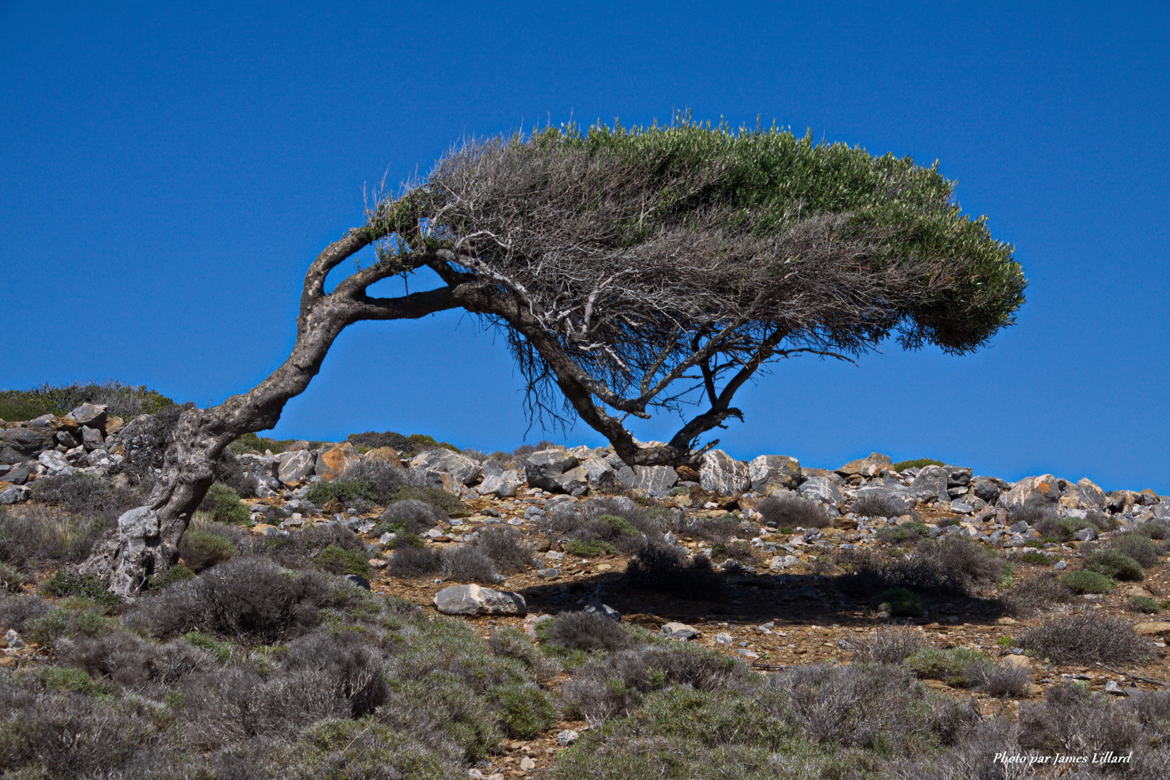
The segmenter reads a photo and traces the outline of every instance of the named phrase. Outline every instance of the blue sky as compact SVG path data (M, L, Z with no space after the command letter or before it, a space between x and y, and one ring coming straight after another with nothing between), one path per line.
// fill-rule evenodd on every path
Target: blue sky
M301 274L318 250L361 220L364 190L422 173L454 142L551 120L646 122L689 108L696 118L754 123L758 117L830 140L940 163L965 211L988 215L994 235L1013 244L1031 284L1017 323L972 357L888 349L851 366L801 359L782 364L740 395L748 421L722 432L722 446L738 457L781 452L825 468L877 449L899 459L928 455L1011 479L1043 472L1170 494L1170 218L1167 213L1170 175L1170 7L1163 3L693 3L347 2L53 3L1 0L0 22L0 388L107 379L146 385L205 406L252 386L281 361L290 347ZM418 322L362 324L344 333L308 392L290 403L274 435L329 439L364 430L417 431L488 451L540 439L601 443L589 429L526 433L521 386L501 339L467 316L448 314ZM649 438L667 426L651 425L638 431Z

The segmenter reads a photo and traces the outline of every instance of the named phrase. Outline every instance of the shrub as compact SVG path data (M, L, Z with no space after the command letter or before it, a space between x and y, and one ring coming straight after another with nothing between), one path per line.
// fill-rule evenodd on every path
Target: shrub
M511 528L491 528L478 531L478 537L472 544L491 559L497 570L506 574L515 574L526 570L534 566L533 550L531 546L524 542L520 532Z
M387 446L397 450L407 459L424 451L438 447L458 452L459 448L449 443L436 441L432 436L421 434L412 434L405 436L395 432L366 432L348 435L347 440L357 447L374 448Z
M237 552L236 547L231 540L211 529L203 527L192 527L185 532L178 545L180 556L187 567L196 572L201 572L229 559Z
M929 458L918 458L903 461L893 464L893 469L900 473L911 468L922 468L929 465L944 466L947 464L937 460Z
M25 621L25 631L30 639L42 645L50 645L64 639L74 639L80 637L96 637L108 634L115 630L116 624L113 620L105 616L101 608L95 608L89 600L71 600L63 602L63 606L53 607L43 614Z
M23 631L26 622L44 615L52 608L51 604L38 596L27 594L18 594L8 595L0 592L0 628Z
M877 540L882 543L892 545L900 545L915 542L929 537L930 528L921 522L911 522L902 524L884 526L877 531L875 535Z
M107 406L110 415L129 419L141 414L152 414L175 404L173 400L143 386L129 386L114 381L100 384L92 383L84 385L52 386L47 384L28 390L0 390L0 419L12 421L27 420L46 414L62 416L86 402Z
M1006 663L994 665L978 665L973 669L972 676L969 681L975 689L995 698L1021 698L1027 694L1030 680L1029 672L1025 667Z
M458 497L437 487L415 487L406 485L397 489L391 498L392 501L416 500L431 504L450 517L462 517L468 514L466 507Z
M1005 573L1008 565L985 546L967 537L953 534L936 540L925 540L919 543L916 552L917 557L931 562L942 569L953 572L966 586L987 585L998 581Z
M305 496L307 500L318 506L322 506L334 501L346 505L358 500L375 501L377 497L372 484L367 479L355 479L347 478L333 481L320 481L314 484Z
M420 546L405 545L397 547L389 561L387 568L391 575L401 578L410 578L434 575L440 571L441 565L439 554L434 550Z
M628 714L639 704L646 693L673 685L687 685L698 690L747 690L757 682L752 673L740 662L713 652L674 645L644 645L615 651L603 659L596 659L579 668L561 688L562 696L571 714L580 714L593 724L620 714Z
M0 563L0 593L9 592L19 592L26 583L30 582L29 577L22 572L4 563Z
M1060 581L1076 594L1103 594L1115 588L1115 582L1108 577L1096 572L1087 570L1080 570L1061 574Z
M345 549L336 545L329 545L320 552L315 559L316 566L328 572L339 575L352 574L362 577L367 577L369 573L369 566L367 557L362 551Z
M1035 550L1032 550L1014 555L1011 560L1033 565L1038 565L1045 566L1050 565L1054 562L1051 557L1045 553Z
M1023 749L1050 752L1063 752L1074 755L1088 755L1100 751L1112 750L1125 753L1142 742L1142 724L1131 710L1116 705L1104 695L1070 683L1059 683L1046 690L1043 702L1021 706L1019 744Z
M732 540L715 544L712 549L712 557L718 559L726 559L737 563L750 564L753 560L753 551L751 543L745 540Z
M548 682L559 670L558 664L544 655L522 631L512 627L503 627L493 631L488 640L488 648L493 655L519 661L533 678L539 682Z
M414 780L443 780L466 774L446 756L428 746L417 737L367 718L360 720L332 719L322 721L305 730L295 743L283 745L276 751L274 776L282 775L299 780L314 778L410 778Z
M937 540L922 540L914 553L904 558L895 558L866 551L842 553L838 556L839 562L850 572L839 581L840 587L867 596L889 588L904 588L912 590L945 594L967 595L972 587L996 581L1005 571L1007 564L978 543L964 537L951 535Z
M1109 546L1134 560L1143 567L1149 567L1155 565L1159 559L1159 553L1157 545L1147 536L1134 533L1118 535L1110 541Z
M460 544L443 550L441 554L441 567L442 575L445 579L463 582L473 582L485 584L493 584L502 580L492 560L480 550L470 545Z
M1132 611L1151 614L1161 611L1161 606L1155 599L1145 596L1136 596L1131 598L1128 606Z
M856 499L850 509L855 514L861 516L890 518L900 516L909 513L910 509L906 501L899 497L889 494L873 492L867 492Z
M980 652L964 648L941 649L937 648L923 648L905 659L905 665L919 677L937 679L953 686L969 686L977 683L992 665L990 660Z
M596 650L613 651L627 648L636 644L635 640L618 622L598 613L585 611L576 611L561 614L549 623L544 637L547 642L569 650L578 650L591 651Z
M151 576L149 583L150 588L154 590L160 590L176 583L181 582L196 576L194 572L182 563L176 563L168 568Z
M897 587L887 589L877 594L874 600L892 616L920 616L924 610L921 597L912 591L905 588Z
M267 451L279 453L295 440L275 440L249 432L239 436L229 445L229 449L236 454L252 453L263 454Z
M89 474L79 472L69 475L45 476L31 483L30 489L32 497L42 503L56 506L70 514L110 524L125 511L139 505L142 497L133 490L115 487L105 480Z
M300 634L319 623L321 608L353 606L370 597L366 592L315 572L290 572L263 558L242 557L230 560L193 578L139 601L126 617L128 623L154 636L166 638L197 629L239 641L277 642Z
M388 505L380 518L381 524L378 529L378 533L401 532L420 534L436 526L447 519L447 515L431 503L409 499L394 502Z
M1136 529L1136 533L1146 536L1151 539L1158 540L1164 540L1170 538L1170 523L1158 520L1152 520L1143 524Z
M531 739L550 727L557 717L558 712L550 696L539 688L531 684L516 683L510 685L498 687L489 692L489 701L493 702L500 712L500 720L506 734L510 737L520 739Z
M1062 581L1061 577L1053 573L1047 573L1027 579L1001 596L1000 599L1010 612L1017 616L1027 616L1054 603L1073 601L1076 593Z
M743 522L739 514L727 513L719 516L707 518L691 518L680 529L684 535L718 544L725 544L738 533Z
M611 545L607 543L595 540L589 541L578 539L569 539L562 543L562 549L567 553L584 558L592 558L610 554L610 555L617 554L617 550Z
M1123 619L1104 614L1088 612L1059 618L1027 631L1020 639L1020 645L1039 656L1060 663L1129 663L1139 661L1151 654L1152 643L1135 633L1131 624Z
M1143 580L1144 576L1141 565L1135 560L1119 550L1111 548L1101 548L1095 550L1086 556L1083 564L1086 569L1116 580L1131 581Z
M30 561L53 563L77 562L85 559L97 543L113 525L113 521L101 519L88 519L41 507L30 506L22 508L21 516L11 512L0 512L0 561L20 566Z
M791 494L764 497L755 508L762 516L766 524L783 528L822 528L829 525L830 519L827 510L815 501Z
M229 486L220 482L214 482L209 489L199 508L210 515L211 519L217 522L225 524L244 525L249 522L249 511L246 505L242 502L239 494Z
M860 662L891 664L901 663L906 658L924 647L921 633L908 629L883 629L859 640L852 641L849 645L855 659Z
M64 570L59 570L41 586L41 592L47 595L62 598L73 596L77 596L88 599L108 611L122 604L121 598L109 591L102 581L94 577L82 575Z
M696 556L692 562L686 562L684 554L674 548L658 545L647 545L630 561L618 587L663 593L686 599L719 599L725 596L724 581L711 567L710 561L702 556Z

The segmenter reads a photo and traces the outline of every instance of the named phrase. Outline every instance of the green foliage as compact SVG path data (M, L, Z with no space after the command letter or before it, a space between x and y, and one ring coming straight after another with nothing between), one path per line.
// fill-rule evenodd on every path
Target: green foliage
M1031 550L1026 552L1013 556L1012 560L1033 565L1047 566L1053 563L1052 558L1041 552L1035 550Z
M322 506L332 501L337 501L343 504L349 503L359 499L370 501L377 501L377 495L372 485L368 480L360 479L341 479L333 481L320 481L313 485L306 495L306 499L316 505Z
M431 504L438 508L451 517L463 517L469 514L463 502L456 496L436 487L419 487L404 485L398 488L392 499L393 501L416 500Z
M89 600L108 612L122 604L121 598L109 591L103 582L94 577L77 574L66 570L59 570L41 586L41 593L59 598L72 597L81 597Z
M892 545L908 544L928 537L931 529L925 524L916 521L897 525L890 525L880 528L876 533L876 537L879 542Z
M1081 594L1100 594L1107 593L1115 587L1115 583L1112 579L1097 572L1083 569L1061 575L1060 580L1063 584L1076 593Z
M557 710L550 697L545 691L531 684L517 683L491 689L487 697L499 708L501 723L507 736L519 739L531 739L550 727L557 717Z
M359 720L324 720L307 729L298 741L281 748L277 757L277 765L285 767L279 776L301 780L316 780L327 777L336 780L363 780L367 778L410 778L414 780L445 780L457 774L457 768L417 739L371 718Z
M921 468L930 465L945 466L944 462L929 458L919 458L902 461L892 465L893 469L900 473L911 468Z
M196 631L185 633L181 638L190 644L201 649L208 651L222 662L226 662L237 648L232 643L219 640L212 636Z
M150 588L154 590L160 590L176 583L181 582L196 576L194 572L189 568L181 563L177 563L161 572L154 574L150 579Z
M1108 546L1128 556L1143 567L1148 567L1157 563L1160 557L1158 546L1147 536L1134 533L1135 534L1122 534L1112 539Z
M249 523L249 511L246 505L242 502L239 494L229 486L220 482L215 482L210 487L200 506L200 510L208 513L214 521L226 524L243 525Z
M175 405L173 400L143 386L129 386L115 382L103 384L56 386L45 385L29 390L0 390L0 419L12 421L30 419L46 414L63 415L86 402L107 405L109 415L129 418L142 414L152 414Z
M435 440L432 436L424 434L416 434L404 435L392 431L388 432L367 432L348 435L347 440L360 450L364 448L365 450L388 446L398 451L406 458L412 457L428 449L443 448L456 452L460 452L459 448L452 444Z
M353 574L363 577L367 577L369 573L369 566L367 557L361 550L348 550L335 545L329 545L318 554L315 560L316 565L325 570L338 575Z
M179 545L180 554L187 567L196 572L200 572L229 559L236 553L236 547L230 540L210 530L199 528L190 528L183 536Z
M1154 599L1146 596L1133 596L1129 602L1129 608L1133 611L1150 614L1156 613L1161 611L1162 605Z
M66 601L42 615L29 620L25 625L25 632L33 641L43 645L51 644L60 639L72 639L80 637L96 637L108 634L115 630L116 624L112 619L105 616L100 608L95 608L89 599L76 599Z
M19 570L5 563L0 563L0 593L9 592L19 592L25 584L29 581L29 577Z
M1116 580L1131 581L1143 580L1144 576L1141 565L1124 553L1119 550L1111 548L1096 549L1085 557L1084 564L1085 568Z
M77 693L89 696L101 696L110 695L113 690L112 686L95 680L83 670L77 668L52 666L43 666L35 668L34 673L44 684L48 688L60 691Z
M281 452L295 440L276 440L258 435L250 432L241 435L228 446L229 450L237 454L249 453L264 454L267 450L276 453Z
M991 660L981 653L967 648L940 649L936 648L923 648L905 659L905 665L919 677L937 679L953 686L969 686L979 671L992 666Z
M884 590L874 597L880 606L884 605L890 614L896 616L920 616L923 612L922 598L916 593L906 588L895 587Z

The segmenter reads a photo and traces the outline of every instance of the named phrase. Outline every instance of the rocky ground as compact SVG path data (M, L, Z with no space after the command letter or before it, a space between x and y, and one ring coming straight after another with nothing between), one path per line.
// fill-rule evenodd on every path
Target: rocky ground
M1006 691L911 664L929 688L975 703L982 715L1013 718L1055 686L1074 682L1119 701L1166 689L1170 676L1166 646L1170 581L1162 540L1170 534L1170 499L1148 491L1104 491L1089 481L1042 475L1011 483L957 466L932 463L894 464L880 453L831 469L810 468L787 456L763 455L743 463L718 450L705 453L697 468L629 468L608 449L550 448L490 456L388 435L335 444L253 442L253 452L236 452L223 477L248 507L236 524L254 538L279 538L322 524L339 524L359 535L366 561L351 577L376 593L401 597L431 611L457 615L486 640L505 626L539 637L539 624L563 613L588 609L668 639L726 655L767 674L798 666L855 662L869 642L901 627L929 648L976 650L988 665L1026 671ZM148 472L157 449L145 417L126 423L88 404L66 415L6 424L0 431L0 501L13 516L38 503L37 481L85 473L132 488L131 463ZM508 739L469 772L472 777L534 777L553 767L561 751L599 723L567 718L565 711L534 738ZM1046 651L1035 630L1077 614L1118 619L1132 627L1143 652L1114 659L1103 648ZM436 488L460 499L424 525L394 524L390 501L361 492L361 481L381 468L408 475L416 497ZM451 550L474 547L487 531L514 528L531 558L518 566L469 573L447 562ZM9 629L0 664L11 669L34 663L41 649ZM402 572L394 558L419 547L437 552L433 569ZM669 573L653 569L643 552L647 546L674 551ZM1111 553L1132 548L1155 555L1136 568ZM44 569L18 587L31 594L52 574ZM554 694L573 672L568 666L544 684ZM1065 577L1082 570L1098 573L1104 582Z

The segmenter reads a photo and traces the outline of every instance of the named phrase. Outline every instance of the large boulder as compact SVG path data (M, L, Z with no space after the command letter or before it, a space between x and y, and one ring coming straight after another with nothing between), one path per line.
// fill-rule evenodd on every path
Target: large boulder
M350 468L361 462L361 456L350 442L345 442L321 452L317 459L315 469L315 473L324 480L333 481L339 478Z
M284 452L276 455L278 463L278 478L284 485L292 485L302 482L314 473L316 462L316 457L310 450L296 450L289 452Z
M893 471L890 457L880 453L871 453L869 456L849 462L836 470L837 474L846 477L854 476L869 477L879 476L888 471Z
M55 431L49 428L32 428L23 426L0 430L0 463L11 464L19 463L36 458L41 451L53 448L55 444Z
M919 499L942 502L949 502L948 488L951 470L946 466L928 465L919 470L910 487L910 491Z
M995 477L977 476L972 479L970 485L970 490L979 498L989 504L995 504L998 500L1001 494L1010 489L1010 485L1002 479Z
M594 488L611 489L617 486L621 481L620 470L625 465L619 462L619 468L616 468L609 458L598 455L590 455L581 461L579 467L584 469L590 486Z
M81 426L86 426L98 429L104 429L108 418L107 406L94 404L87 402L69 412L64 418Z
M1092 510L1103 510L1106 506L1107 500L1105 492L1088 478L1083 478L1074 484L1068 482L1059 501L1062 505L1072 508Z
M55 476L70 475L74 473L74 469L69 463L65 455L55 450L46 450L38 456L39 463L44 466L46 475Z
M379 462L388 464L399 468L403 467L403 463L399 454L396 450L388 446L382 446L370 450L362 456L363 461L368 462Z
M571 453L562 449L547 449L537 451L530 454L526 457L525 474L527 482L530 486L554 492L563 492L562 484L565 473L579 466L579 459Z
M752 490L756 492L765 493L775 489L795 489L800 482L802 473L799 461L792 457L780 455L760 455L748 462L748 472Z
M1039 508L1054 507L1061 497L1061 481L1051 474L1025 478L1015 483L1010 490L1000 496L999 501L1000 505L1010 509Z
M712 450L703 454L699 470L699 481L702 488L718 495L727 496L742 494L750 489L751 483L747 464L732 458L726 453L720 450Z
M632 490L641 490L651 497L660 498L666 496L678 481L678 476L674 468L667 466L637 466L631 467L623 465L617 472L617 479L625 487Z
M837 483L830 476L815 475L806 478L797 490L801 496L831 505L835 505L843 501L843 496Z
M500 591L473 584L452 585L442 589L434 597L434 605L440 613L455 615L522 615L526 613L526 602L520 594L507 591Z
M524 479L520 472L514 469L506 469L495 463L489 462L484 465L484 473L482 481L476 488L476 492L481 495L495 495L502 498L515 496L517 491L524 483Z
M411 468L420 471L433 480L440 480L442 474L446 474L459 483L465 485L472 485L478 480L482 473L482 468L478 462L459 453L443 448L435 448L424 451L413 458L410 462Z

